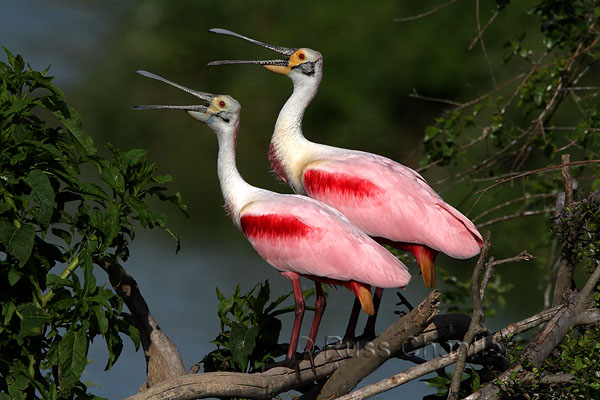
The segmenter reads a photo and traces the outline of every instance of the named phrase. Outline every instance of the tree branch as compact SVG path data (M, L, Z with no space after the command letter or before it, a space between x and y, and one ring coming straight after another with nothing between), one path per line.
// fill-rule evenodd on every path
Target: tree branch
M370 374L387 360L401 352L405 343L415 336L421 333L430 323L432 319L438 312L438 303L439 291L434 290L416 307L386 330L368 346L361 351L358 355L336 370L326 383L318 396L319 399L326 399L335 398L349 392L363 379Z
M446 355L416 366L410 368L400 373L363 388L341 397L337 400L353 400L364 399L392 389L403 384L455 363L458 358L458 350ZM489 348L498 345L498 343L517 334L524 332L548 321L563 307L559 306L539 313L518 322L513 323L492 335L479 339L470 346L467 354L471 356Z
M588 323L598 323L598 319L594 320L590 317L598 317L600 314L597 309L587 309L593 302L594 289L600 279L600 262L596 261L596 268L580 293L571 295L563 306L559 306L559 310L531 342L522 354L528 365L539 368L557 345L563 338L571 327L581 322ZM535 379L534 374L526 369L522 361L500 375L494 382L489 383L479 390L466 398L470 400L481 399L493 399L498 398L505 384L518 379L522 385ZM578 317L583 313L587 314L585 318Z
M181 356L175 345L170 339L160 328L150 312L147 304L142 295L134 278L130 276L114 258L107 256L94 261L108 274L109 280L115 291L123 300L131 312L131 318L135 327L139 330L141 343L145 354L147 370L147 386L151 387L165 380L186 374Z
M574 288L573 275L575 263L573 251L573 241L576 229L568 219L562 223L559 219L558 224L564 223L566 235L563 240L562 246L561 257L556 277L552 305L558 305L564 301L564 296L568 290ZM573 180L569 164L570 158L569 154L562 154L563 167L561 170L565 186L565 203L562 211L559 217L569 213L568 208L573 204Z
M457 399L463 372L465 367L468 349L478 329L480 321L483 316L482 297L480 293L480 276L484 265L486 265L486 273L489 268L493 268L492 263L487 263L488 255L491 244L490 239L490 232L487 232L481 253L472 275L472 282L471 286L474 305L473 315L468 329L459 348L459 353L455 369L449 390L448 399L453 400ZM481 283L481 292L485 291L484 282Z

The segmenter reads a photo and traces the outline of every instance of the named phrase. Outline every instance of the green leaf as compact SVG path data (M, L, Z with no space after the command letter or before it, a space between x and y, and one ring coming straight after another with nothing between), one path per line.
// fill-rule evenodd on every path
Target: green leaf
M39 328L45 324L50 322L51 317L46 314L43 310L31 303L27 303L19 307L19 313L21 317L20 334L22 337L27 336L31 334L35 335L40 334Z
M26 393L23 392L28 388L29 384L27 377L18 373L9 375L6 379L6 382L8 387L8 391L11 400L15 400L26 399L27 397Z
M51 289L54 290L64 287L71 287L73 282L68 279L64 279L54 274L49 273L46 277L46 286Z
M152 181L156 183L161 184L168 183L173 181L173 179L171 175L160 175L152 178Z
M26 224L22 225L20 228L16 229L11 224L4 221L0 221L0 240L4 245L8 253L15 257L19 261L21 266L25 264L30 257L33 247L35 234L35 230L33 226Z
M11 267L8 272L8 281L11 287L12 286L13 286L19 281L23 274L23 272L14 268Z
M2 308L2 314L4 318L3 323L5 326L8 325L13 316L15 311L16 311L16 307L14 303L12 301L8 301L10 302L5 303Z
M143 160L147 153L147 151L142 149L133 149L124 154L124 158L128 166L133 166L137 164L141 161Z
M119 326L119 331L125 333L132 341L135 347L136 351L139 349L140 345L140 339L139 330L133 325L126 322L125 322Z
M88 344L86 334L83 330L77 327L71 326L67 332L62 338L59 348L59 383L62 391L69 392L79 380L87 363L87 348Z
M93 308L92 306L92 311L95 315L98 326L99 332L104 335L108 330L108 320L104 311L102 307L100 306L94 306Z
M81 185L81 190L85 197L90 197L95 200L99 200L110 201L110 197L106 193L101 187L93 183L90 182L86 182Z
M54 191L46 174L39 170L34 170L29 173L29 175L23 179L32 190L32 194L38 206L33 210L34 218L42 227L46 227L50 222L54 209Z
M247 367L248 359L254 350L256 343L256 338L259 331L257 325L249 328L242 324L235 321L231 328L230 341L230 348L233 360L245 373Z
M82 119L80 115L73 109L69 108L70 118L64 118L62 114L56 113L55 114L62 122L65 126L76 139L81 146L87 153L89 155L94 155L97 151L94 146L92 138L85 132L82 126Z

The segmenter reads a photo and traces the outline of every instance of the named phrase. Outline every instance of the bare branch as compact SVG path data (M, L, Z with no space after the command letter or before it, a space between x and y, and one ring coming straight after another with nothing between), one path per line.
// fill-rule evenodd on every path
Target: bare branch
M575 377L574 375L565 373L566 374L555 374L543 376L541 380L543 384L556 384L575 383Z
M216 397L271 398L279 393L287 391L330 375L352 357L353 352L334 349L320 351L314 358L316 376L311 369L310 361L306 360L301 362L299 366L301 379L298 380L294 369L279 367L274 368L262 373L249 374L232 372L215 372L186 375L171 379L142 392L128 398L128 400L151 400L166 399L179 400Z
M477 36L473 39L468 48L470 51L480 39L481 36L488 28L493 22L499 14L499 12L495 11L491 18L488 21L485 26L481 29L478 28Z
M573 277L575 262L572 243L576 228L572 226L573 224L568 220L562 223L566 224L566 230L567 234L562 244L561 257L554 287L553 301L553 305L557 305L563 302L564 296L568 290L574 287ZM573 202L573 180L569 164L570 158L569 154L563 154L562 159L564 166L561 170L565 186L565 203L563 208L564 213L566 208L571 206Z
M472 281L471 286L474 305L473 314L469 328L466 333L459 349L459 353L455 369L449 390L448 399L453 400L457 399L463 372L465 367L468 349L478 329L483 313L482 298L480 294L480 274L485 264L486 270L494 267L489 263L487 263L488 255L491 244L490 239L490 232L487 232L481 252L480 256L472 274ZM486 291L482 284L481 290Z
M531 216L549 214L553 213L555 209L549 208L540 210L536 210L522 211L517 213L506 215L491 219L482 223L476 225L479 229L501 222L526 216Z
M492 65L489 59L486 49L483 38L483 32L481 28L479 8L480 4L479 0L476 0L476 20L478 35L478 39L481 45L482 52L484 56L485 61L488 66L489 73L495 88L497 87L497 84L495 76Z
M543 198L556 197L556 195L551 193L540 193L538 194L524 195L524 196L510 200L490 208L482 212L478 215L470 219L474 222L491 213L500 209L516 203L524 202L532 199Z
M516 179L522 178L531 175L539 173L543 173L556 170L561 169L566 165L561 164L559 165L554 165L545 167L516 174L509 177L503 179L487 187L476 192L476 193L480 194L473 206L474 207L485 194L491 190L501 185ZM596 164L600 163L600 159L596 159L592 160L587 160L571 162L568 165L572 167L578 167L592 164Z
M452 4L457 1L455 0L450 0L450 1L432 9L426 12L413 16L409 17L397 18L394 19L394 22L405 22L414 20L422 18L431 15Z
M496 260L491 256L488 262L488 268L486 268L484 275L481 282L480 289L480 293L481 301L483 301L484 296L488 281L489 281L495 272L495 266L500 265L505 263L525 261L528 261L535 258L526 251L522 251L519 255L512 257L504 259Z

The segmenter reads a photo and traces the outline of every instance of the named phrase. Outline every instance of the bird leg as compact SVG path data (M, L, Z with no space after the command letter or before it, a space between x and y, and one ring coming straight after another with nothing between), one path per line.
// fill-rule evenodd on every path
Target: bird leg
M347 344L354 343L356 339L355 332L358 319L361 308L360 301L356 298L355 298L351 314L348 323L345 334L341 342Z
M374 306L375 312L373 315L368 317L363 334L358 338L361 339L371 340L376 337L375 330L375 326L383 292L383 288L376 287L374 292L373 299Z
M315 309L315 313L310 332L307 344L306 343L305 353L308 357L313 372L316 377L316 369L314 363L313 350L314 352L314 344L316 340L316 337L322 316L326 307L326 300L323 292L321 283L315 281L316 294Z
M299 381L301 379L299 367L297 360L296 353L302 321L305 309L305 305L301 286L298 278L291 279L293 288L295 303L295 317L290 342L285 360L273 363L263 367L263 371L275 367L281 366L295 369L296 376Z

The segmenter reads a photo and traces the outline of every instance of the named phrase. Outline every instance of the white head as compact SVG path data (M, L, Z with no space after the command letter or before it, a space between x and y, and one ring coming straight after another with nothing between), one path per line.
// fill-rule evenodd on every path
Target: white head
M195 119L205 123L218 135L225 132L229 132L236 133L239 122L241 107L240 103L230 96L226 95L216 95L193 90L149 72L140 70L136 72L147 77L161 81L185 91L205 101L209 105L192 105L186 106L164 105L142 105L132 107L136 109L180 109L186 111Z
M307 48L289 48L278 46L270 45L224 29L214 28L208 31L219 34L237 37L286 56L282 59L272 60L233 60L215 61L208 64L210 66L230 64L254 64L261 65L273 72L287 76L293 81L295 85L309 84L318 86L322 77L323 60L320 52Z

